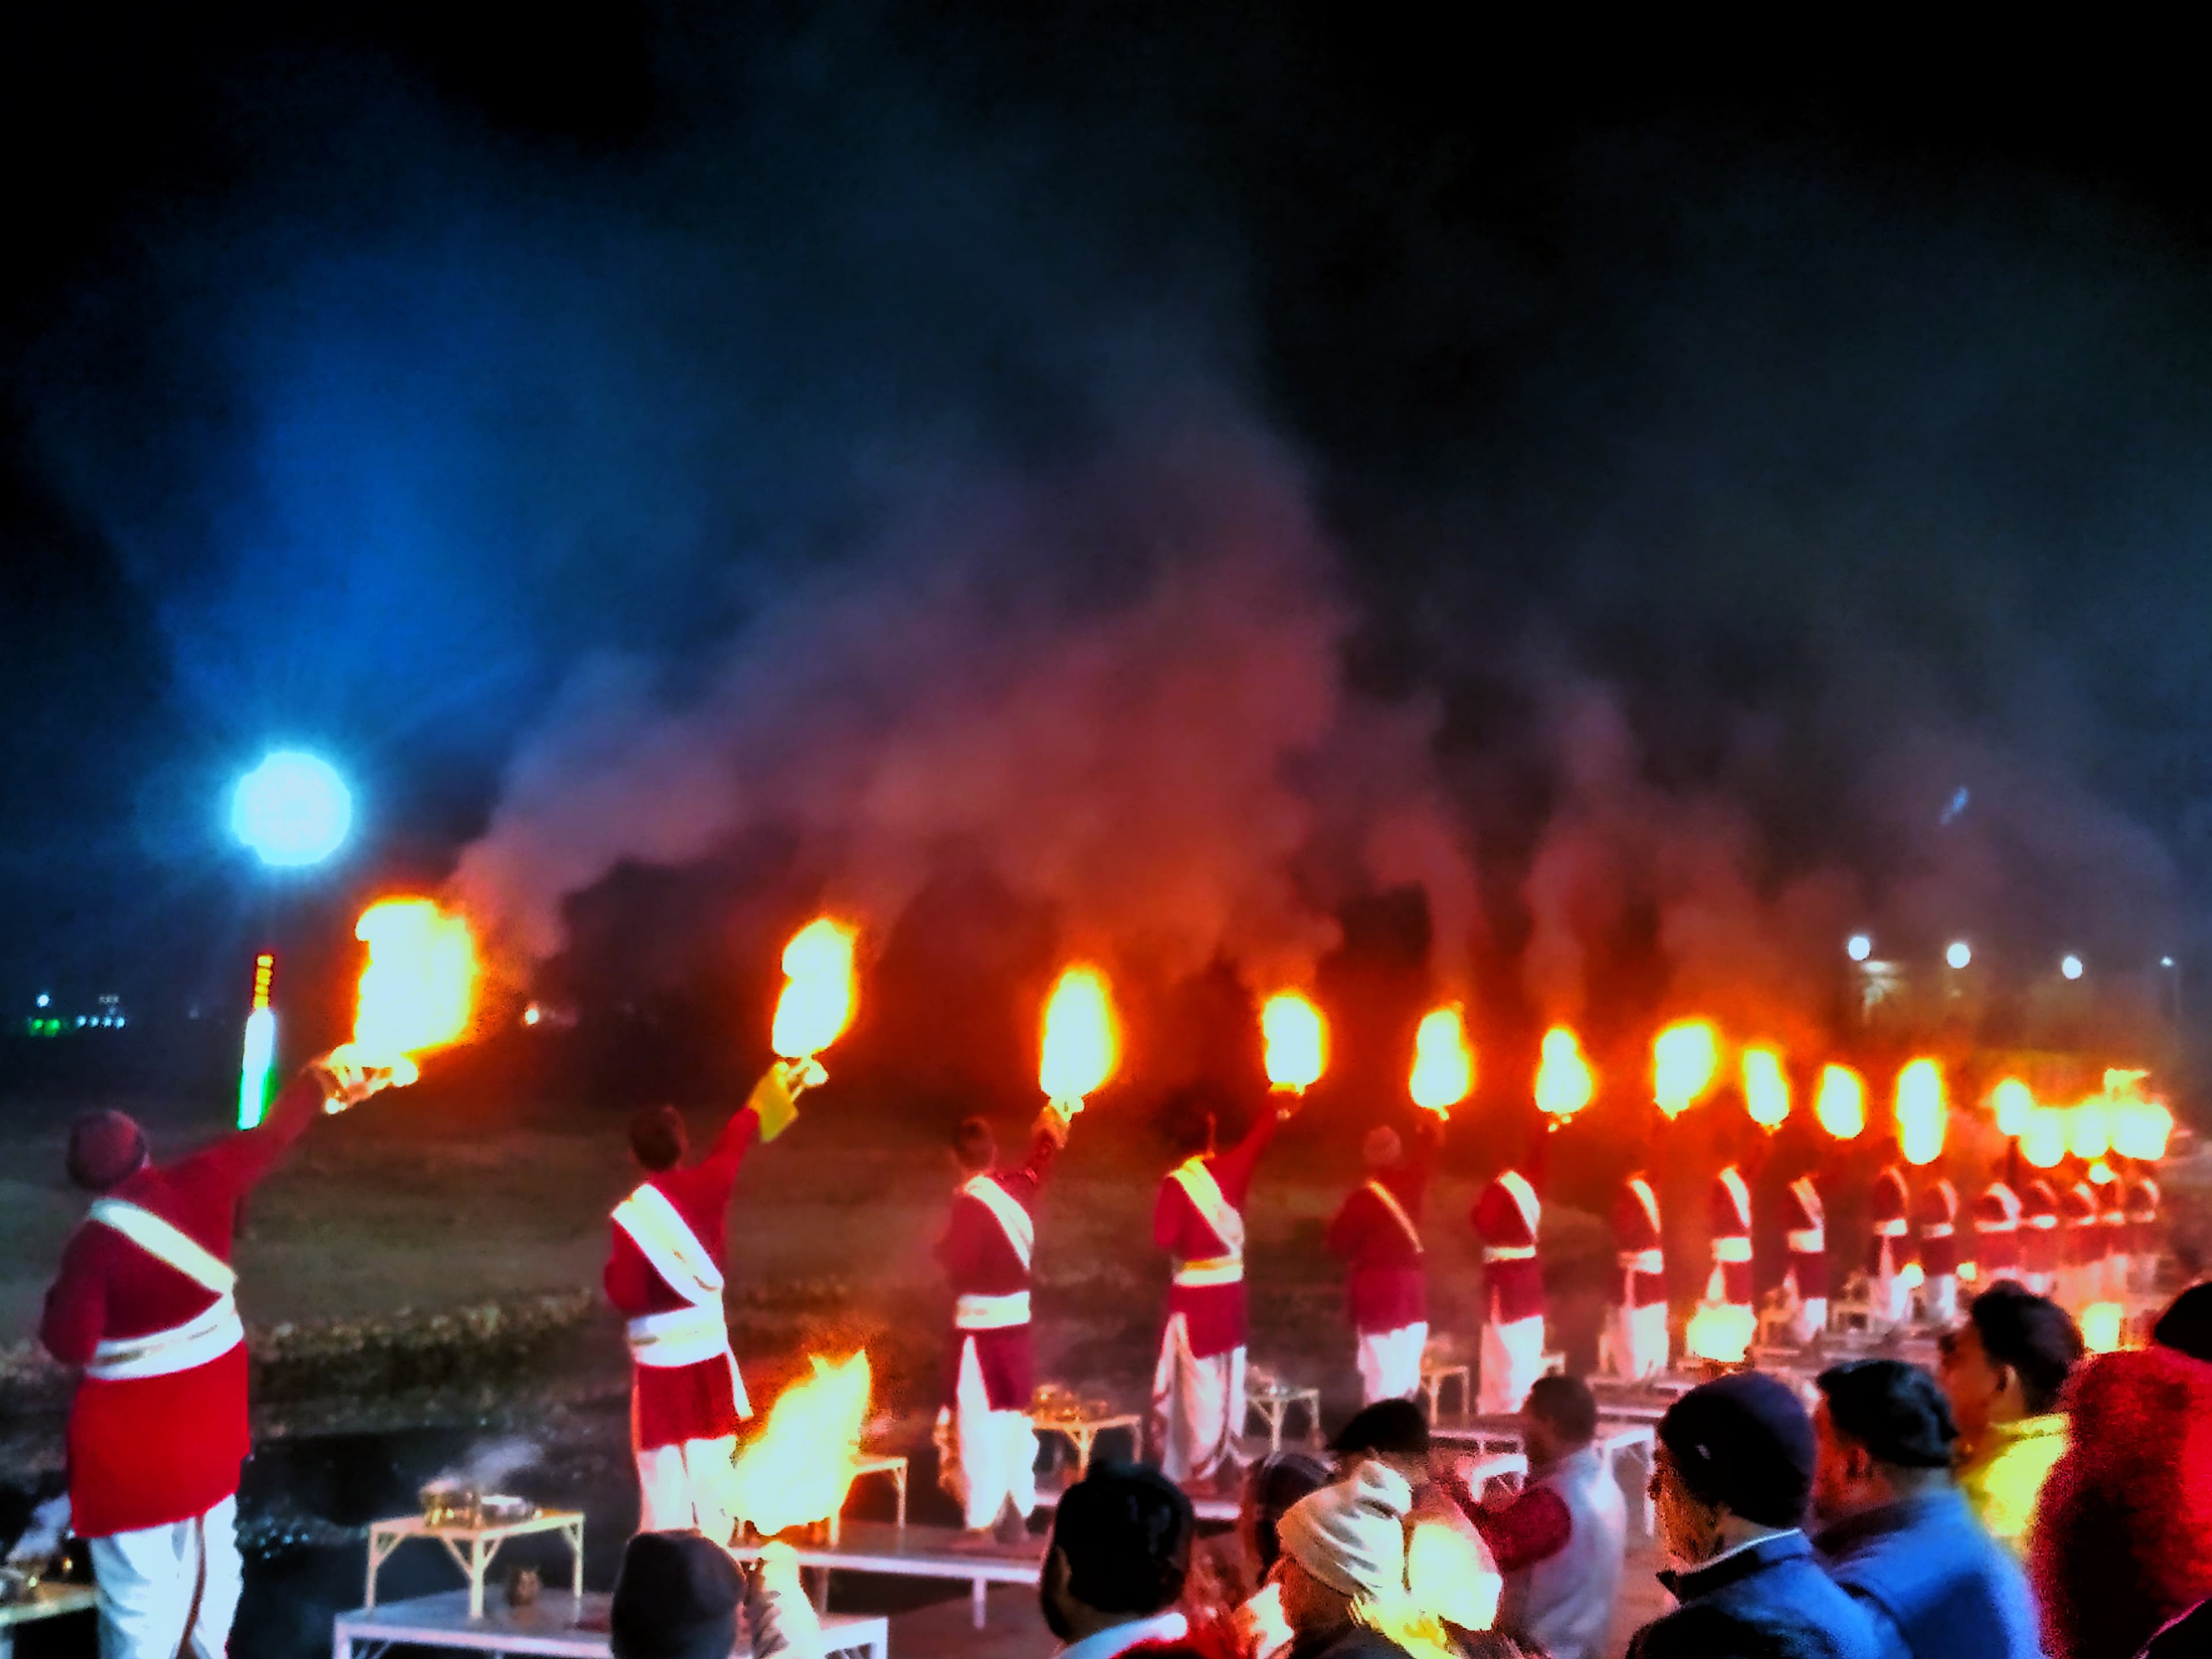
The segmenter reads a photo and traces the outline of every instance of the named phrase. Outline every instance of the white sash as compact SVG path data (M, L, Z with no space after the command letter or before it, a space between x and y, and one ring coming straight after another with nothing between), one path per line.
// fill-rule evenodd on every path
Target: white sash
M1618 1256L1619 1267L1626 1272L1653 1275L1662 1274L1665 1270L1663 1254L1660 1249L1653 1248L1641 1250L1620 1252Z
M714 1304L718 1310L725 1278L694 1231L666 1196L648 1182L641 1185L614 1208L611 1219L631 1238L652 1267L672 1289L696 1307Z
M1751 1242L1747 1237L1723 1236L1711 1240L1712 1256L1717 1262L1733 1264L1748 1263L1752 1260Z
M1177 1183L1206 1222L1219 1237L1226 1249L1222 1261L1241 1261L1246 1240L1244 1217L1228 1201L1201 1158L1193 1158L1172 1171L1170 1177Z
M1646 1179L1632 1176L1626 1184L1640 1206L1653 1232L1656 1235L1663 1231L1655 1193Z
M1424 1254L1424 1247L1418 1230L1399 1202L1383 1184L1375 1179L1365 1183L1365 1189L1376 1197L1405 1234L1417 1255Z
M91 1205L88 1218L118 1232L149 1254L216 1295L216 1303L182 1324L142 1336L100 1341L86 1369L88 1376L102 1380L127 1380L173 1374L194 1369L224 1355L245 1340L234 1299L235 1271L172 1224L138 1206L119 1199L101 1198Z
M1030 1322L1030 1296L1027 1291L1003 1295L962 1294L956 1302L954 1328L963 1331L986 1331L1024 1326Z
M1031 1267L1035 1235L1034 1221L1027 1211L988 1172L975 1176L962 1186L960 1192L982 1204L993 1214L1025 1272Z
M1750 1197L1747 1187L1738 1171L1732 1165L1723 1168L1717 1179L1728 1194L1740 1226L1747 1233L1750 1224Z
M720 1301L711 1305L696 1304L628 1320L626 1332L632 1357L641 1365L659 1368L680 1367L727 1356L734 1367L734 1356Z
M1507 1169L1500 1172L1496 1179L1512 1198L1522 1217L1532 1242L1539 1239L1541 1206L1540 1200L1529 1182L1516 1170Z
M1785 1237L1786 1249L1792 1253L1802 1255L1820 1255L1826 1252L1824 1228L1816 1228L1789 1231Z
M2161 1194L2155 1183L2144 1177L2133 1186L2127 1194L2127 1212L2130 1220L2139 1224L2155 1222Z
M1808 1177L1802 1176L1791 1182L1790 1190L1798 1200L1809 1224L1814 1228L1824 1225L1824 1206L1816 1188Z

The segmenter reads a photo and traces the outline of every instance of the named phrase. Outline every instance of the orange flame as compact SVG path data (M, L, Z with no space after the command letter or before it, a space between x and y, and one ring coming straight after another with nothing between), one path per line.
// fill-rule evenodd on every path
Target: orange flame
M781 962L786 979L773 1019L772 1046L778 1055L791 1060L811 1059L832 1044L848 1025L855 1002L854 929L824 916L807 924L787 945Z
M461 1040L470 1029L478 967L474 942L465 919L445 913L427 898L383 900L369 907L356 921L356 937L368 946L368 961L361 976L350 1059L394 1069L396 1084L411 1083L419 1073L410 1056Z
M2124 1309L2121 1304L2112 1302L2099 1302L2088 1305L2081 1311L2079 1325L2085 1347L2091 1353L2107 1353L2118 1351L2124 1346Z
M1422 1520L1413 1525L1407 1548L1407 1585L1413 1607L1468 1631L1488 1631L1495 1621L1503 1580L1486 1547L1474 1534L1440 1521Z
M2110 1138L2112 1151L2124 1157L2148 1162L2163 1159L2175 1121L2171 1109L2157 1100L2119 1103L2112 1110Z
M2068 1114L2062 1109L2035 1104L2028 1110L2016 1137L2022 1158L2033 1167L2047 1170L2057 1165L2066 1154L2068 1138Z
M871 1370L865 1351L838 1364L811 1355L811 1373L785 1389L773 1406L763 1432L737 1454L730 1475L729 1511L765 1535L828 1519L841 1510L854 1474L870 1398Z
M1747 1110L1754 1122L1771 1133L1787 1120L1791 1106L1790 1086L1778 1051L1768 1047L1753 1047L1744 1049L1741 1058L1741 1079Z
M1989 1097L1995 1113L1996 1126L2001 1134L2019 1137L2036 1103L2033 1093L2026 1083L2016 1078L2008 1077L1998 1081Z
M1268 999L1261 1011L1261 1025L1266 1053L1266 1068L1271 1086L1300 1094L1315 1083L1326 1069L1328 1033L1321 1013L1312 1002L1297 992L1282 992Z
M1863 1130L1866 1123L1865 1088L1862 1077L1849 1066L1831 1062L1823 1067L1815 1099L1815 1116L1824 1130L1840 1141L1856 1139Z
M1943 1151L1948 1113L1942 1066L1936 1060L1924 1057L1911 1060L1900 1070L1896 1079L1894 1105L1900 1151L1906 1163L1919 1167L1933 1162Z
M1113 1076L1119 1061L1119 1041L1109 985L1101 970L1080 963L1064 969L1049 996L1043 1014L1039 1084L1048 1098L1072 1112Z
M1711 1086L1719 1064L1719 1043L1714 1027L1701 1020L1683 1020L1661 1030L1652 1041L1654 1102L1670 1121L1697 1103Z
M1432 1011L1421 1020L1415 1036L1415 1054L1410 1078L1410 1093L1415 1104L1443 1118L1470 1093L1474 1079L1474 1056L1466 1034L1461 1006L1455 1003Z
M1533 1085L1536 1107L1558 1122L1564 1122L1590 1103L1595 1090L1595 1074L1581 1051L1576 1034L1567 1026L1554 1026L1542 1038L1540 1065Z
M1756 1333L1756 1316L1750 1309L1732 1304L1710 1302L1701 1304L1690 1318L1685 1334L1686 1351L1692 1356L1717 1363L1739 1364L1744 1360Z
M2093 1159L2103 1158L2112 1147L2106 1103L2093 1097L2076 1104L2066 1113L2067 1150L2078 1158Z

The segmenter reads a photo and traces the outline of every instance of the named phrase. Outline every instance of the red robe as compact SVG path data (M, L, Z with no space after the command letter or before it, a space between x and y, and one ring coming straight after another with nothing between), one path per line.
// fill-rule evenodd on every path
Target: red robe
M2142 1256L2154 1256L2160 1254L2159 1224L2160 1191L2154 1181L2148 1176L2138 1174L2127 1182L2125 1201L2128 1221L2129 1252Z
M1385 1333L1426 1321L1424 1248L1369 1186L1364 1185L1347 1195L1325 1235L1328 1249L1348 1261L1347 1300L1350 1320L1358 1334ZM1400 1164L1370 1176L1389 1192L1416 1231L1419 1227L1425 1190L1432 1173L1439 1139L1436 1125L1427 1122L1416 1129L1412 1153Z
M1902 1170L1893 1164L1885 1167L1877 1176L1870 1194L1870 1218L1874 1230L1869 1240L1867 1272L1878 1277L1884 1242L1889 1243L1892 1268L1900 1270L1915 1258L1908 1235L1909 1193Z
M2086 1178L2064 1189L2059 1195L2063 1243L2062 1255L2066 1264L2075 1267L2094 1266L2102 1261L2105 1246L2098 1200L2094 1186Z
M1192 1356L1202 1358L1227 1353L1245 1344L1247 1331L1246 1288L1242 1279L1230 1285L1170 1285L1167 1316L1184 1315ZM1200 1214L1172 1175L1163 1179L1156 1200L1152 1228L1156 1246L1178 1261L1206 1261L1228 1255L1228 1245ZM1203 1161L1226 1202L1242 1214L1258 1163L1276 1133L1280 1120L1270 1101L1243 1141L1225 1154L1209 1155Z
M1947 1178L1939 1176L1922 1191L1914 1206L1914 1218L1918 1234L1921 1261L1924 1273L1931 1278L1955 1274L1958 1260L1958 1246L1955 1232L1959 1201L1955 1186Z
M2103 1230L2102 1254L2106 1256L2126 1255L2130 1248L2130 1234L2126 1211L2125 1186L2123 1179L2116 1178L2098 1189L2100 1209L2100 1224Z
M2019 1235L2024 1207L2021 1200L2003 1180L1995 1180L1974 1200L1972 1214L1975 1232L1978 1282L1985 1285L2014 1274L2021 1267L2021 1254Z
M1490 1295L1490 1322L1506 1325L1545 1313L1545 1298L1540 1264L1533 1254L1539 1240L1518 1200L1500 1176L1482 1190L1473 1209L1470 1220L1485 1249L1485 1273ZM1497 1250L1516 1253L1502 1258L1492 1255Z
M1799 1297L1808 1300L1826 1298L1829 1294L1829 1271L1826 1251L1825 1209L1808 1175L1792 1182L1784 1190L1781 1202L1781 1217L1788 1250L1789 1273L1794 1277Z
M204 1364L165 1376L79 1382L67 1430L73 1528L90 1538L178 1522L202 1514L237 1492L241 1462L248 1451L248 1352L242 1343ZM45 1305L40 1338L64 1365L83 1367L101 1341L143 1337L183 1324L213 1308L219 1296L104 1224L87 1221L71 1235ZM324 1098L318 1079L304 1073L283 1089L261 1127L226 1137L172 1165L143 1167L107 1194L158 1215L227 1263L239 1204L319 1114Z
M1750 1205L1747 1182L1740 1193L1724 1178L1728 1172L1735 1172L1740 1183L1743 1178L1732 1164L1722 1174L1717 1174L1709 1188L1709 1226L1716 1253L1715 1260L1722 1268L1725 1299L1729 1304L1750 1306L1754 1299L1753 1266L1750 1257ZM1735 1260L1722 1260L1723 1251L1741 1257Z
M984 1201L965 1192L957 1192L934 1250L954 1296L1004 1297L1030 1291L1033 1280L1032 1267L1023 1262L999 1219ZM1031 1325L1024 1323L987 1330L953 1329L944 1389L944 1404L954 1407L963 1345L973 1339L989 1408L999 1411L1026 1409L1035 1390ZM1061 1143L1042 1126L1036 1133L1027 1163L1013 1170L993 1170L988 1176L1034 1221L1042 1186Z
M2022 1192L2023 1233L2021 1266L2028 1273L2048 1274L2056 1272L2062 1263L2063 1253L2060 1237L2059 1202L2056 1189L2048 1180L2039 1177L2027 1181Z
M633 1423L635 1446L640 1450L734 1434L747 1413L738 1409L731 1362L718 1356L680 1366L634 1365ZM654 1173L646 1178L681 1215L719 1270L726 1267L726 1214L738 1172L759 1130L759 1116L749 1105L734 1113L708 1154L695 1165ZM611 1245L602 1280L610 1300L626 1320L680 1310L692 1304L653 1268L622 1226L611 1223Z
M1621 1270L1614 1284L1614 1304L1638 1308L1663 1304L1667 1299L1667 1284L1662 1255L1658 1257L1659 1271L1650 1271L1655 1253L1662 1251L1664 1243L1656 1193L1646 1177L1632 1176L1625 1181L1614 1203L1612 1218L1613 1231Z

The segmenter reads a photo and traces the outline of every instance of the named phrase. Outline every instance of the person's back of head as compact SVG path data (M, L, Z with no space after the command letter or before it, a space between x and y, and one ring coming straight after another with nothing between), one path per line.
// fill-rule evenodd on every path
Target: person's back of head
M1969 1310L1969 1319L1990 1361L2010 1369L2020 1379L2024 1408L2027 1416L2041 1415L2055 1410L2066 1380L2087 1351L2078 1328L2065 1310L2048 1297L2039 1296L2014 1281L2001 1281L1976 1297Z
M1251 1467L1246 1480L1241 1524L1261 1576L1273 1566L1280 1551L1279 1528L1281 1516L1296 1503L1328 1483L1331 1473L1317 1458L1293 1449L1273 1451Z
M1933 1376L1903 1361L1883 1358L1846 1363L1823 1371L1816 1381L1822 1397L1815 1421L1818 1452L1813 1498L1815 1513L1828 1522L1949 1484L1953 1447L1958 1437L1948 1400Z
M957 1165L963 1172L970 1176L988 1171L993 1168L997 1156L995 1135L988 1120L972 1116L963 1120L957 1127L953 1139L953 1151Z
M1528 1425L1531 1460L1545 1462L1572 1455L1590 1444L1596 1434L1598 1414L1595 1397L1584 1380L1559 1374L1542 1376L1533 1382L1522 1409Z
M1394 1168L1403 1160L1402 1144L1396 1130L1386 1125L1379 1125L1369 1130L1362 1143L1362 1158L1364 1168L1371 1174Z
M629 1143L635 1160L647 1171L658 1174L678 1166L686 1152L687 1138L683 1119L672 1104L651 1103L640 1105L633 1113L629 1133Z
M141 1127L129 1115L115 1110L99 1110L79 1116L70 1127L65 1166L73 1185L96 1194L108 1192L145 1166L149 1160L147 1143Z
M1100 1459L1064 1494L1054 1515L1041 1598L1048 1625L1064 1642L1096 1630L1150 1617L1174 1606L1188 1576L1195 1517L1188 1497L1158 1470L1146 1466Z
M702 1536L689 1533L647 1532L635 1535L627 1545L610 1607L610 1643L614 1659L726 1659L735 1644L738 1609L743 1595L743 1577L726 1553Z
M2179 1294L2161 1314L2152 1331L2154 1342L2199 1360L2212 1363L2212 1280L2193 1285Z
M1803 1520L1816 1462L1815 1436L1810 1419L1792 1389L1772 1376L1753 1371L1728 1374L1690 1390L1668 1408L1656 1430L1660 1456L1654 1484L1662 1529L1676 1558L1691 1563L1705 1559L1732 1540L1723 1536L1729 1518L1758 1530L1796 1528Z

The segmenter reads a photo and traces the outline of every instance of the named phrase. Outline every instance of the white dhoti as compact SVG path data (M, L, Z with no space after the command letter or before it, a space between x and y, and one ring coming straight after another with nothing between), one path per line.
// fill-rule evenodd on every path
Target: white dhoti
M1800 1346L1808 1343L1826 1331L1827 1324L1828 1297L1821 1297L1798 1299L1794 1313L1791 1334Z
M1541 1374L1545 1321L1540 1314L1505 1323L1486 1320L1481 1334L1476 1410L1484 1415L1519 1412L1536 1377Z
M637 1449L635 1455L641 1492L640 1531L696 1531L718 1543L726 1543L735 1533L736 1519L728 1508L736 1437L732 1435Z
M1153 1384L1153 1410L1164 1474L1177 1483L1211 1480L1233 1462L1233 1441L1243 1415L1246 1349L1241 1345L1226 1353L1200 1358L1192 1352L1185 1316L1178 1312L1167 1320Z
M1609 1310L1604 1340L1610 1374L1627 1381L1641 1381L1665 1370L1669 1357L1668 1306L1662 1302L1639 1307L1617 1306Z
M99 1594L100 1644L102 1659L178 1659L179 1655L196 1655L200 1659L223 1659L241 1590L241 1563L235 1539L236 1499L232 1496L191 1520L90 1539L88 1547Z
M1360 1332L1358 1335L1358 1367L1363 1390L1363 1406L1386 1400L1413 1398L1419 1390L1421 1361L1430 1328L1425 1321L1384 1332Z
M1958 1318L1958 1281L1954 1274L1946 1273L1930 1276L1925 1282L1925 1310L1928 1322L1948 1327Z
M940 1425L950 1426L952 1455L948 1463L949 1486L963 1508L964 1526L978 1531L994 1526L1009 1501L1024 1521L1035 1511L1037 1500L1036 1477L1036 1437L1028 1415L1021 1410L998 1410L992 1408L973 1336L963 1339L952 1409L940 1413Z

